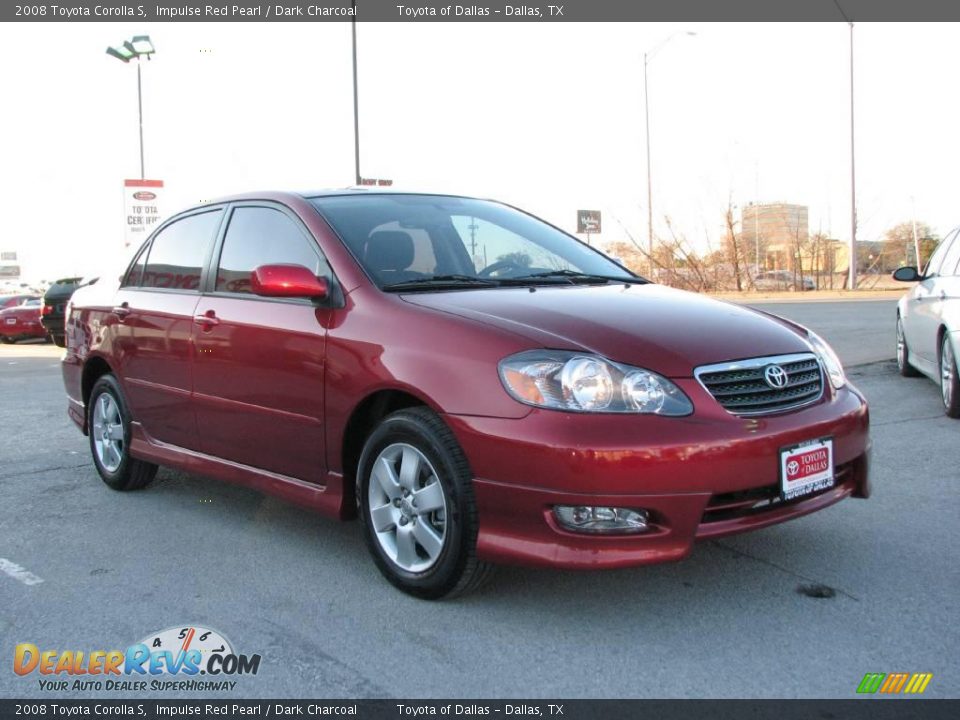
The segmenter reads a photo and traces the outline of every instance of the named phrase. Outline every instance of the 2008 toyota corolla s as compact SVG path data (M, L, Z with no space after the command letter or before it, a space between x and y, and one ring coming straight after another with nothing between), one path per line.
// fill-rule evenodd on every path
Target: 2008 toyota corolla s
M372 557L388 580L413 595L435 598L471 589L495 562L575 568L610 568L681 559L696 540L767 526L826 507L848 496L868 497L868 407L849 383L833 351L812 332L773 316L648 283L567 234L523 212L495 202L450 196L338 191L306 194L270 193L239 196L193 208L168 220L147 240L121 279L83 287L72 297L63 370L71 417L89 436L94 463L105 484L120 491L144 487L161 464L237 482L344 519L361 516Z

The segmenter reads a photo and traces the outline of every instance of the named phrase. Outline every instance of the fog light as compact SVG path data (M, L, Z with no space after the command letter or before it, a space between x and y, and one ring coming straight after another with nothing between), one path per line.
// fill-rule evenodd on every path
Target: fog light
M649 515L646 510L598 506L554 506L554 514L560 524L566 529L576 532L602 534L639 533L644 532L649 529Z

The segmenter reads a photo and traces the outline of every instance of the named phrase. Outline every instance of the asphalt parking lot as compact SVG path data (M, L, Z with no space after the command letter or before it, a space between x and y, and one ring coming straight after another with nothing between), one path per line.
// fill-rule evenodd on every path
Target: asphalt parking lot
M848 500L817 514L754 533L702 544L682 563L602 573L580 573L504 568L484 590L455 602L427 603L402 595L381 579L368 557L357 525L336 523L242 488L165 469L146 491L113 493L95 475L85 438L68 422L55 349L25 345L0 351L0 555L9 571L0 574L0 697L83 697L82 693L40 691L35 675L22 679L9 670L14 646L22 641L57 649L120 649L162 628L195 623L223 631L238 651L263 655L259 674L240 678L232 697L484 697L489 698L668 697L852 697L865 672L933 672L926 697L960 696L957 662L960 571L956 562L960 522L956 444L960 425L942 416L937 387L926 379L902 379L894 371L892 301L773 304L764 308L807 323L836 345L853 381L872 402L874 498ZM102 692L95 697L138 695Z

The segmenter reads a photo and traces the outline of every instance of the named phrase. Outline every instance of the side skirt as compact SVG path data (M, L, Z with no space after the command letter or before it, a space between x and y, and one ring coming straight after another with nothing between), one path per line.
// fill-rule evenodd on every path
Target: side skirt
M227 460L159 441L148 436L140 423L133 421L130 453L134 457L160 465L173 467L189 472L244 486L265 494L273 496L337 519L348 519L352 517L352 508L344 508L343 477L340 473L327 473L326 485L317 485L291 477Z

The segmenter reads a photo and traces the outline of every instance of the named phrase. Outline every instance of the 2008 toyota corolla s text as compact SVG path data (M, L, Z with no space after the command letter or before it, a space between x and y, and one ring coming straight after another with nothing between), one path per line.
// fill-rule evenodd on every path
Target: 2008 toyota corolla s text
M551 225L500 203L459 197L346 190L302 194L272 193L237 196L188 210L168 220L147 240L121 278L104 278L75 292L69 312L64 373L70 416L88 435L94 463L105 484L120 491L142 488L163 464L236 482L344 519L360 516L372 556L387 580L411 594L434 599L474 588L494 562L575 568L610 568L681 559L697 540L767 526L824 508L848 496L868 497L868 409L832 351L816 334L779 318L647 282Z

